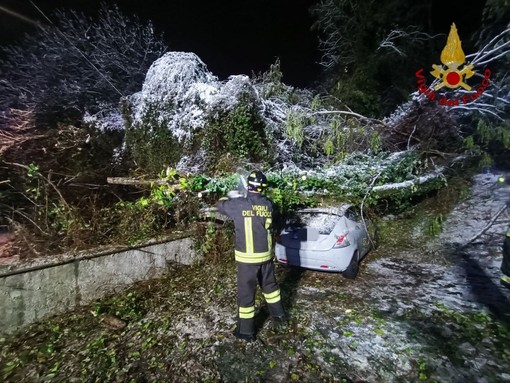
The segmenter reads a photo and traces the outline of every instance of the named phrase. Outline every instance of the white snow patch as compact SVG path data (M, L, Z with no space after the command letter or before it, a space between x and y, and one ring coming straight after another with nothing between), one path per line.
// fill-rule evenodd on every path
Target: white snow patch
M95 114L90 114L87 111L83 117L83 122L93 126L102 132L124 130L124 121L119 111L117 110L107 109L99 112Z
M499 182L498 178L505 175L501 173L488 173L486 174L478 174L472 178L471 197L458 205L445 219L442 224L443 229L438 238L438 243L451 243L464 244L479 233L481 232L490 220L510 199L510 188ZM491 226L486 235L493 235L501 237L501 242L507 226L510 221L510 209L507 208L505 213Z
M142 88L142 94L145 101L154 101L164 103L162 104L172 103L176 100L183 99L193 85L197 83L202 83L207 84L218 80L208 71L206 65L196 54L189 52L168 52L153 63L147 73L145 81Z
M406 188L415 185L419 185L434 179L440 178L444 178L443 171L445 167L438 167L435 171L425 175L417 177L413 180L409 180L397 183L393 183L377 186L375 186L372 190L376 192L386 190L394 190Z

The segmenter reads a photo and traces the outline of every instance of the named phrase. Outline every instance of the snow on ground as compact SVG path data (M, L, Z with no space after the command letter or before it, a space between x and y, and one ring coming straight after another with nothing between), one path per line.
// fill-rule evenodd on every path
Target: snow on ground
M420 263L416 254L408 255L409 250L386 255L384 250L378 251L379 258L371 261L369 255L361 274L356 281L338 282L336 274L312 273L295 292L296 300L295 307L301 310L313 310L311 328L319 332L323 343L317 353L324 356L322 362L325 368L338 369L339 374L344 373L355 381L374 382L423 381L456 382L510 382L510 359L496 350L508 341L488 332L485 326L507 328L510 324L510 291L499 284L502 236L509 221L508 215L497 221L482 245L473 244L465 248L451 247L452 243L464 243L482 230L510 196L510 190L497 184L498 174L482 174L474 177L470 197L455 208L443 223L444 230L428 250L439 251L439 256L449 261ZM481 339L473 335L478 330L486 335ZM340 369L340 361L348 364Z
M474 176L472 182L471 197L457 206L451 214L446 219L443 224L444 229L439 237L440 243L451 243L464 244L481 232L490 220L503 207L510 201L510 187L498 181L498 178L504 175L501 173L486 173ZM506 225L510 219L510 213L508 209L495 224L488 230L488 234L497 235L501 235L505 233Z

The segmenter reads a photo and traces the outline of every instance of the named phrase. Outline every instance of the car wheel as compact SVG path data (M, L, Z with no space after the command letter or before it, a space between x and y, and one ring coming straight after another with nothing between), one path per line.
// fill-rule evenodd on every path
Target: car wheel
M358 251L355 251L347 268L343 271L342 275L346 278L351 279L355 279L358 274L359 270L359 268Z

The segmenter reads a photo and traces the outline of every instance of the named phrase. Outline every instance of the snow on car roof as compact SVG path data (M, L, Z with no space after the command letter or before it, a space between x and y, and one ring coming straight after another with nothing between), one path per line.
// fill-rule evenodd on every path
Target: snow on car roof
M311 208L307 208L298 210L297 213L323 213L336 215L341 216L343 216L348 208L349 208L353 205L347 204L341 204L341 205L325 207Z

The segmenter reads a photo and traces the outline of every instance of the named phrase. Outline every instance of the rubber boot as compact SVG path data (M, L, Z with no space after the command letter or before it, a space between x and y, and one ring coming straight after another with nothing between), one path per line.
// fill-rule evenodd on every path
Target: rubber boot
M256 335L254 334L248 334L240 333L238 327L236 327L233 334L236 338L240 339L249 343L254 342L256 339Z

